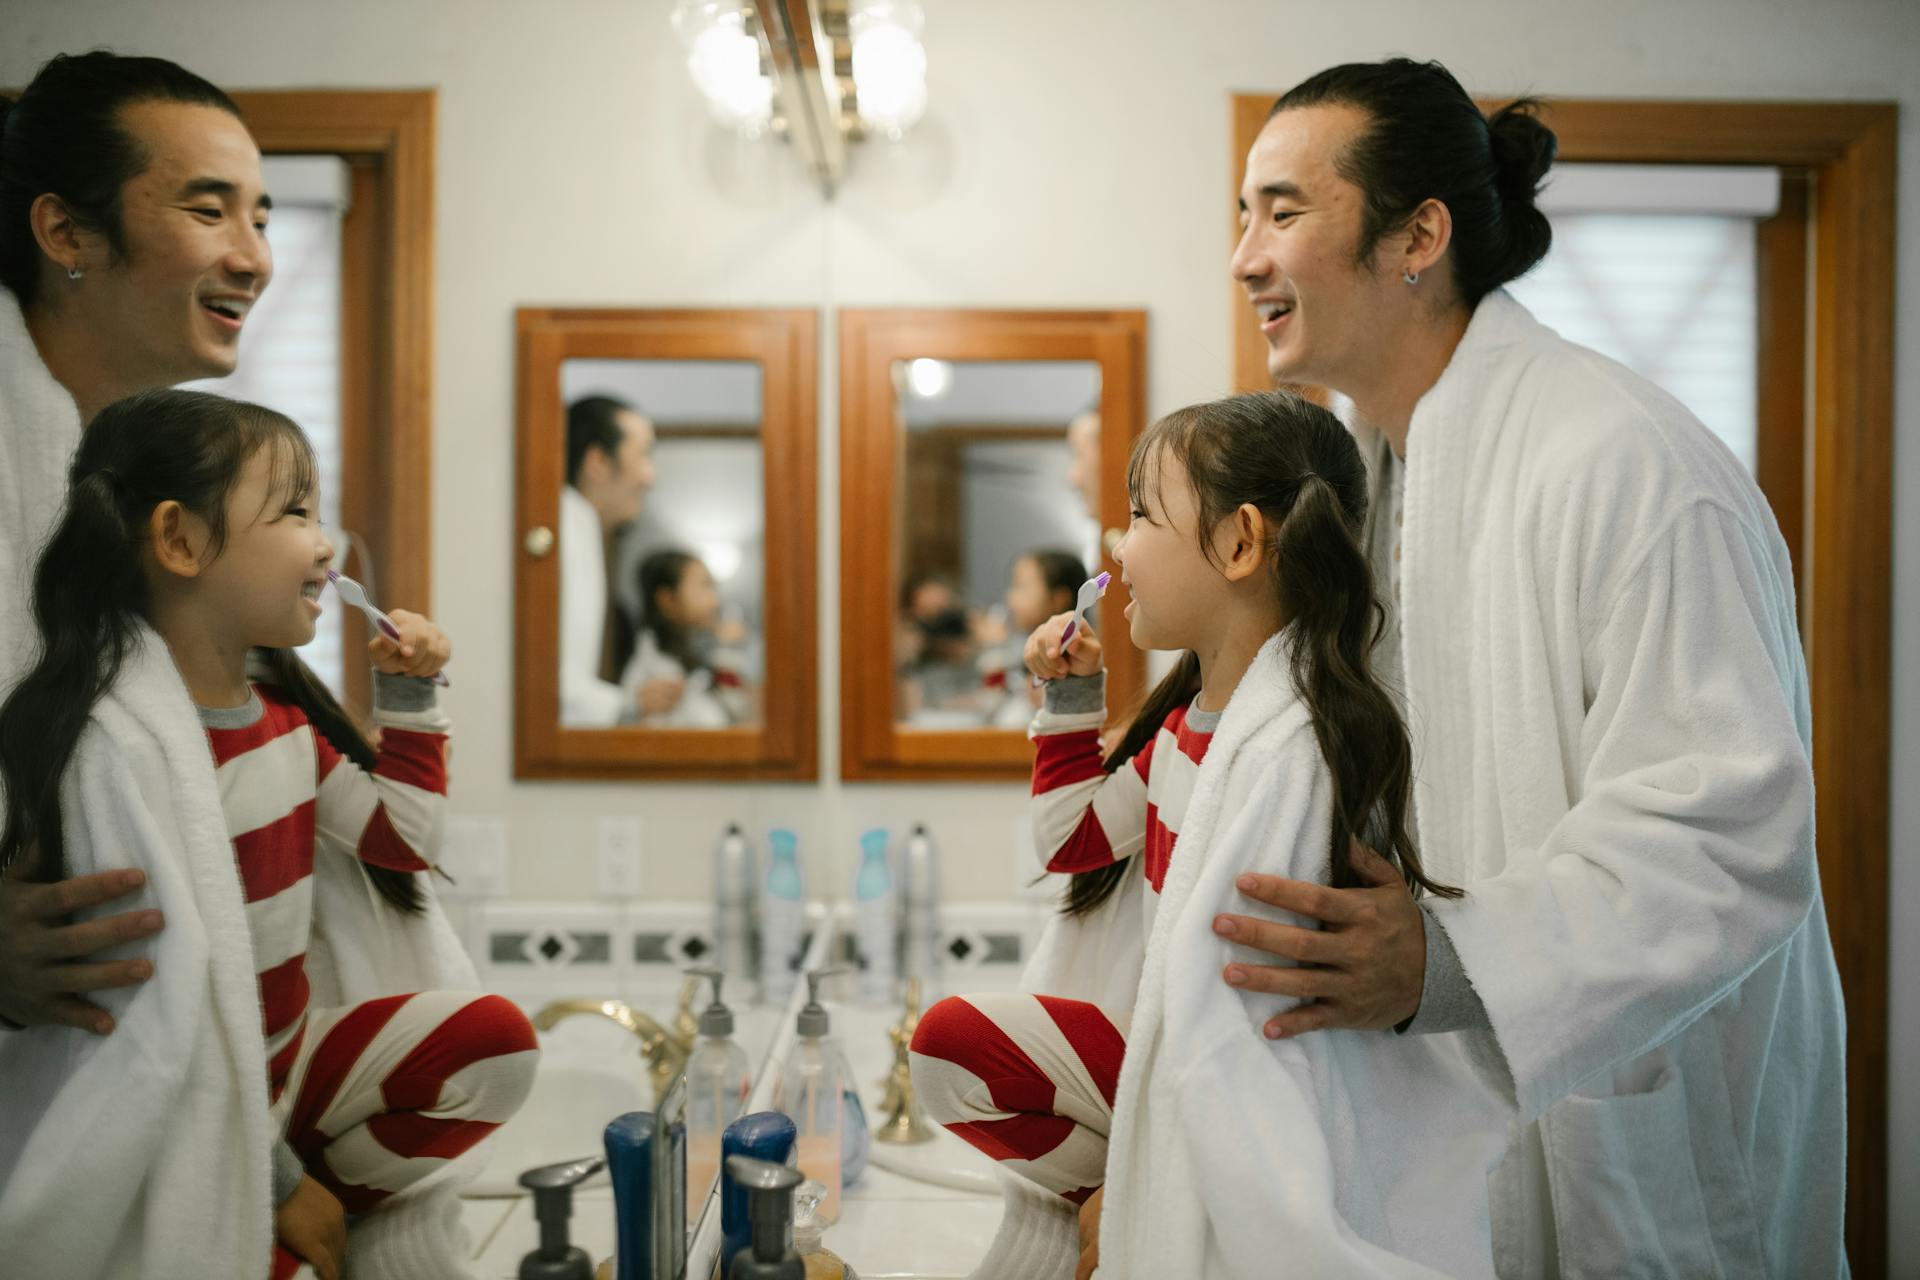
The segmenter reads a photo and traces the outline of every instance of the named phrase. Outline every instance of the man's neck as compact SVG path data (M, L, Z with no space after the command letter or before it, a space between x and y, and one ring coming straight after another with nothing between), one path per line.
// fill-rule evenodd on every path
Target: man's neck
M151 623L165 642L194 703L201 708L220 709L244 706L250 696L246 675L247 647L207 624L200 612L187 602L158 600L153 607Z
M1404 461L1412 415L1420 399L1435 385L1450 363L1468 327L1472 313L1452 309L1439 318L1408 326L1380 349L1392 355L1379 363L1376 377L1364 386L1340 389L1352 400L1359 419L1383 433L1396 457Z
M75 400L83 425L107 405L132 394L167 384L129 373L124 361L116 361L100 342L99 333L82 322L74 308L37 304L25 312L25 323L39 355L53 377Z

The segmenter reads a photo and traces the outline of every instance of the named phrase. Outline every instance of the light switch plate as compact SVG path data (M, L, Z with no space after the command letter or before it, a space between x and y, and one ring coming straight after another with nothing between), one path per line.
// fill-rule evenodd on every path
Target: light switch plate
M503 897L507 894L509 857L506 819L496 815L449 815L445 821L439 862L454 882L438 881L437 891L446 897L465 898Z
M639 897L642 891L644 836L644 822L636 817L599 818L597 826L596 895L603 898L627 900Z

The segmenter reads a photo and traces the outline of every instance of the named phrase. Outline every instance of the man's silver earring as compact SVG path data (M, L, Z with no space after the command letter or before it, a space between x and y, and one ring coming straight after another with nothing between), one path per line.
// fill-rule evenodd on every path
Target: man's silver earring
M1410 286L1417 284L1418 278L1418 274L1411 271L1403 270L1403 279L1406 284Z
M77 265L67 268L67 275L70 280L77 280L81 279L84 273L82 268Z

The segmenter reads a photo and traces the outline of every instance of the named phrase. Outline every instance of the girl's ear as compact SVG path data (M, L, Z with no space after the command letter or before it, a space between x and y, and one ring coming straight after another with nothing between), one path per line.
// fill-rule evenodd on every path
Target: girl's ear
M1260 571L1266 564L1269 527L1265 516L1255 505L1244 503L1219 523L1215 537L1216 560L1224 576L1231 582L1245 581Z
M181 578L196 578L205 568L204 556L211 543L211 533L204 521L175 500L167 500L155 507L149 518L146 542L155 562L165 571Z

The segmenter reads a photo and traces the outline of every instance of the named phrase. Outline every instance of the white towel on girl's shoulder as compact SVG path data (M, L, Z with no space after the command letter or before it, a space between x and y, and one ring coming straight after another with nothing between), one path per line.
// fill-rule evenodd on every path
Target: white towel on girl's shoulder
M45 1027L0 1035L0 1072L9 1084L0 1099L0 1255L24 1277L75 1277L212 1275L264 1276L271 1258L270 1151L273 1137L256 980L242 894L205 737L163 643L146 630L111 692L97 704L60 790L71 874L137 867L149 878L140 904L163 910L167 926L158 939L120 950L154 957L154 977L141 987L99 994L118 1026L105 1038L69 1028Z
M273 1239L267 1070L255 971L239 876L220 803L210 750L184 686L159 635L144 627L119 680L97 705L61 787L69 871L76 874L138 866L149 878L139 904L164 910L167 925L160 937L121 950L154 958L154 977L140 987L100 995L119 1025L105 1038L68 1028L42 1027L0 1035L0 1253L8 1272L43 1280L200 1276L255 1280L268 1274ZM402 917L375 898L364 875L341 859L318 859L310 971L316 1007L413 990L473 986L473 972L436 907L420 918ZM454 1172L394 1198L367 1220L405 1213L443 1236L438 1249L456 1273L467 1252L457 1216L419 1211L420 1198L451 1195ZM383 1267L376 1249L355 1276L415 1274Z
M156 976L140 988L97 996L119 1023L109 1038L51 1026L0 1034L0 1271L38 1279L266 1275L271 1241L270 1144L261 1017L239 882L204 731L163 643L149 631L112 692L98 705L62 786L69 866L74 873L130 867L145 869L149 884L137 903L116 900L102 914L155 905L167 914L163 934L115 953L153 957ZM41 361L13 293L0 287L0 698L24 672L37 651L29 605L33 566L60 513L81 425L78 407ZM316 860L314 925L307 968L315 1007L337 1006L410 990L477 988L474 971L427 888L428 914L409 918L388 907L345 859ZM356 1280L466 1274L464 1230L444 1201L479 1156L472 1152L351 1227L348 1242ZM427 1255L448 1260L440 1272L421 1269Z
M1402 1037L1387 1031L1329 1031L1273 1043L1263 1037L1264 1022L1294 1001L1233 990L1221 978L1228 961L1274 959L1229 945L1211 931L1219 911L1250 912L1297 924L1299 919L1251 903L1235 890L1234 877L1247 870L1324 883L1328 875L1331 782L1306 709L1291 686L1281 635L1267 642L1230 700L1204 761L1181 834L1177 839L1145 957L1117 1093L1101 1229L1101 1275L1116 1280L1174 1275L1219 1280L1289 1274L1320 1277L1492 1276L1487 1176L1508 1144L1513 1108L1474 1070L1457 1035Z

